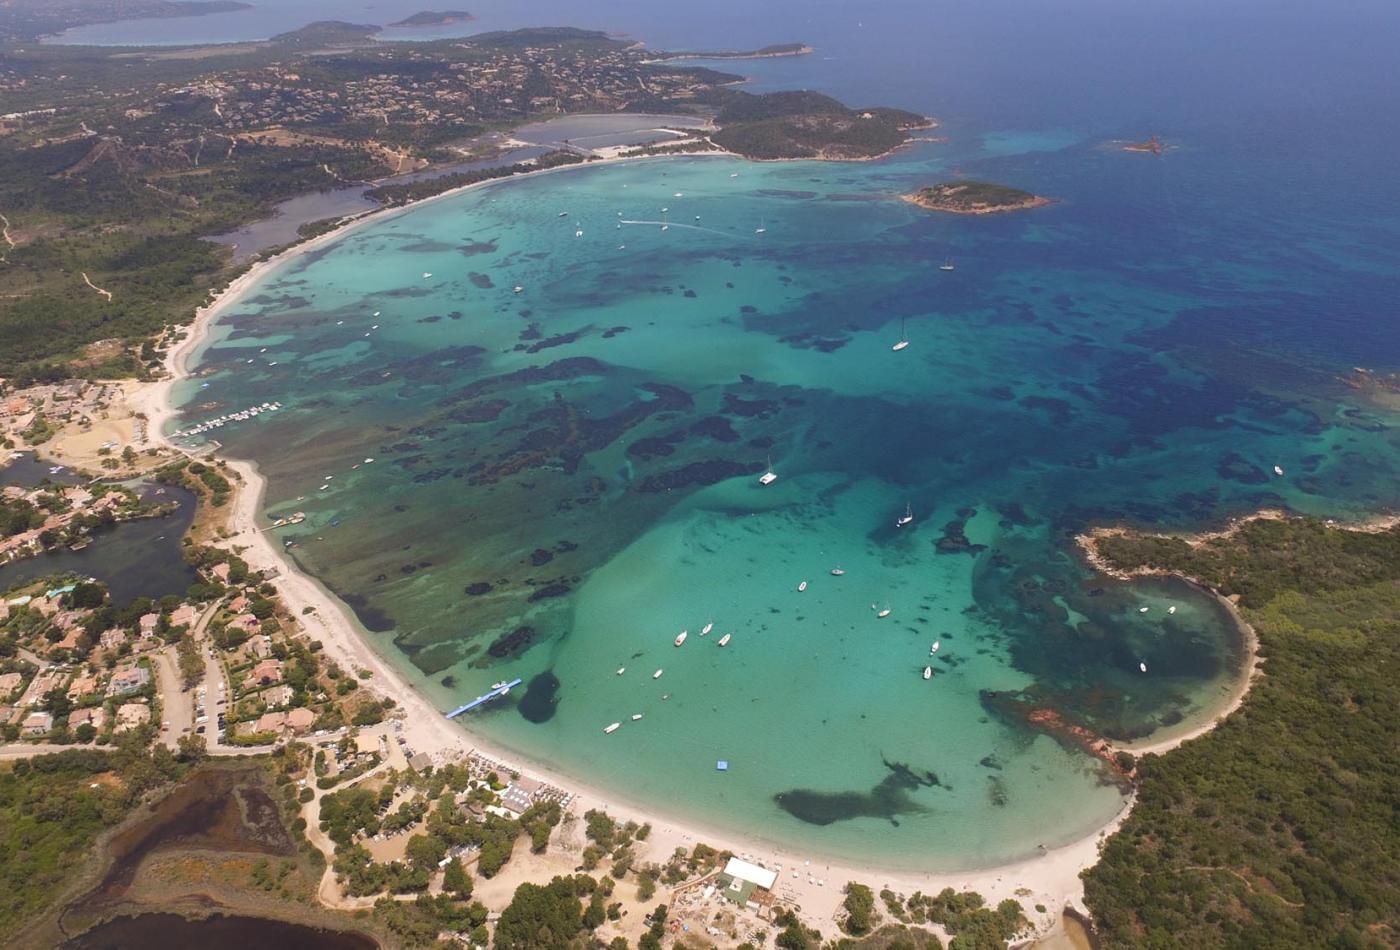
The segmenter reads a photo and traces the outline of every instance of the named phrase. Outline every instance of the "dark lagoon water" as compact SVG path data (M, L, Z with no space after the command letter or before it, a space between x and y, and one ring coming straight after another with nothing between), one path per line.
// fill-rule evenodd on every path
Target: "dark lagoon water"
M301 950L375 950L379 943L365 934L330 930L262 918L216 915L201 920L192 920L173 914L154 913L113 919L65 943L66 950L182 950L196 946L204 950L245 950L249 947L297 948Z
M0 591L38 579L65 574L91 577L106 584L115 603L125 604L138 597L159 598L168 594L183 595L198 578L194 570L184 559L182 541L194 518L198 498L193 493L175 486L152 486L145 489L146 500L155 503L178 501L178 509L163 517L125 522L100 528L93 532L90 545L78 552L66 549L0 566ZM12 468L0 469L0 483L24 484L25 471ZM49 476L44 466L42 476L57 479L62 476ZM157 496L152 493L164 487L164 494Z
M982 691L1034 688L1104 733L1127 739L1207 720L1238 675L1239 645L1230 621L1214 603L1173 583L1109 584L1080 565L1069 538L1101 520L1190 528L1267 504L1348 517L1393 504L1400 454L1394 418L1342 383L1354 366L1397 369L1400 202L1389 166L1400 138L1388 47L1400 14L1381 4L1351 3L1342 17L1303 3L1181 4L1149 11L1117 5L775 3L756 12L727 1L701 15L627 1L564 15L564 5L544 3L514 17L622 29L664 46L746 46L804 38L817 55L744 64L760 88L814 86L856 103L891 103L939 116L939 136L877 163L758 165L720 158L662 160L568 171L482 188L371 223L277 269L224 315L184 395L187 422L275 397L285 410L219 433L229 451L256 459L269 479L270 512L306 511L291 554L353 606L375 644L446 708L501 678L526 678L526 700L498 705L471 724L520 752L659 808L814 852L931 869L993 864L1091 831L1123 803L1092 762L995 715ZM962 174L1024 187L1058 200L1031 214L973 219L929 215L897 200L908 189ZM1172 146L1163 157L1124 153L1120 144L1155 131ZM477 26L504 25L503 6L487 4ZM781 478L764 490L755 479L770 464Z

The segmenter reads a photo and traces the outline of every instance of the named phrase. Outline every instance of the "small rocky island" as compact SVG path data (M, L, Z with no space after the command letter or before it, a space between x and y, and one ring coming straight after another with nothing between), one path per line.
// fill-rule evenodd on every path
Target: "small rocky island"
M1050 204L1051 199L1008 186L978 181L961 181L932 185L903 196L904 200L928 210L967 215L980 215L1038 208Z
M449 10L445 11L421 11L394 23L387 25L391 28L445 26L473 20L474 16L470 12L458 10Z

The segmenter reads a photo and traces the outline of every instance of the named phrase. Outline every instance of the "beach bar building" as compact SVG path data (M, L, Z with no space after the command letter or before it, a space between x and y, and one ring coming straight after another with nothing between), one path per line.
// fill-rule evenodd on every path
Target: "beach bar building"
M722 896L734 903L755 910L761 910L772 902L772 892L778 873L732 856L719 876L719 884Z

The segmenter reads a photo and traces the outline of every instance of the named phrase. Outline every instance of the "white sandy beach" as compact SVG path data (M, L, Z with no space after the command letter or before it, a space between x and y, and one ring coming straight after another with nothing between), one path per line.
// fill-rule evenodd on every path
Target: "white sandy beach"
M251 461L228 462L242 481L231 504L232 541L252 568L276 573L275 582L290 614L301 618L310 636L321 641L326 654L346 668L372 670L369 687L394 698L404 712L404 735L413 750L451 755L472 750L576 793L575 809L603 808L618 819L652 824L653 831L639 860L664 862L676 848L702 842L783 870L777 890L784 903L798 906L803 917L829 934L841 903L844 883L852 880L909 894L917 890L934 894L946 887L980 892L992 905L1007 897L1018 899L1040 934L1053 929L1066 905L1084 910L1080 872L1096 863L1102 839L1117 830L1132 803L1103 828L1065 846L1052 849L1028 860L989 869L924 874L837 863L776 848L729 833L670 818L656 810L620 802L595 789L472 734L464 725L450 722L369 645L353 614L315 579L298 571L261 527L264 481ZM203 343L217 317L273 268L299 255L338 240L367 221L378 222L417 206L421 202L394 209L364 214L334 230L253 266L198 312L185 338L166 352L167 379L140 387L129 396L133 411L146 415L148 440L172 446L162 432L175 411L170 402L174 385L188 376L190 360ZM1163 752L1210 728L1209 724L1192 733L1136 747L1137 752ZM509 179L496 179L449 191L424 201L432 201ZM529 173L540 174L605 164L596 161ZM1241 702L1252 676L1245 678L1230 710ZM1043 914L1035 911L1037 903L1047 908Z

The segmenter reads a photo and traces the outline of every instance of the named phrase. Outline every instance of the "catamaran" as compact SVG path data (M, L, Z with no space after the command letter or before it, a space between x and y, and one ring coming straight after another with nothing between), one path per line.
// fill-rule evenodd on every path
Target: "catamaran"
M905 318L901 317L901 328L900 339L892 346L892 350L898 352L908 347L910 343L905 334Z
M683 631L674 639L674 645L679 648L686 640L688 636L688 631Z
M766 470L759 480L760 485L766 486L771 484L778 479L778 475L772 470L771 457L768 460L768 465Z
M907 525L913 521L914 517L912 511L912 504L907 501L905 514L897 520L897 527L902 527Z
M938 268L942 271L951 271L955 270L952 258L946 258L944 263Z

